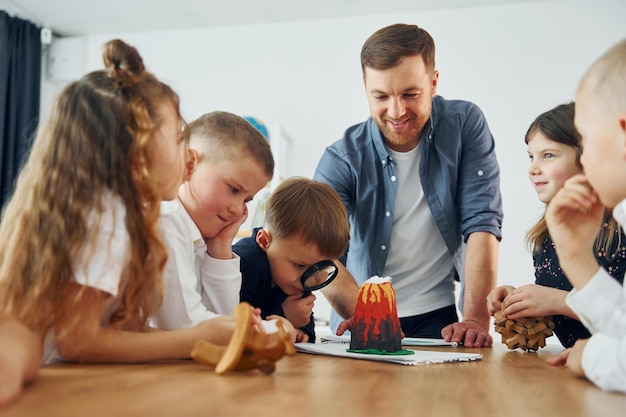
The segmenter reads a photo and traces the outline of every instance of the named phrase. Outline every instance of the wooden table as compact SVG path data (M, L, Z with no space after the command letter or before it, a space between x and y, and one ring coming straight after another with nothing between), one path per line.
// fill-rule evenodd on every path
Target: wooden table
M28 387L17 403L0 412L1 417L24 416L89 416L215 416L280 417L289 415L300 416L508 416L569 416L626 416L626 395L601 391L586 380L573 377L566 369L547 366L544 361L559 350L555 347L544 349L538 353L508 351L501 343L490 349L458 349L462 351L483 353L483 360L475 362L408 366L367 361L301 354L279 360L275 374L265 376L256 371L243 374L215 375L210 368L188 361L127 365L60 365L42 368L38 380Z

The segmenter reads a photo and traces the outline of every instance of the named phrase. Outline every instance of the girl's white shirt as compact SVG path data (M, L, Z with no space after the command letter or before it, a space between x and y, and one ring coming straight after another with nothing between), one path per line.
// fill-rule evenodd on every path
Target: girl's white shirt
M80 284L96 288L111 295L107 302L101 320L102 327L109 327L112 313L119 307L126 282L121 282L122 272L129 260L129 235L125 225L126 215L125 206L119 197L105 199L103 211L98 222L94 212L87 221L88 231L98 227L97 236L93 244L86 244L73 261L73 269L75 281ZM60 361L62 358L58 352L54 330L50 330L45 338L42 363L46 364ZM78 310L75 315L81 315Z

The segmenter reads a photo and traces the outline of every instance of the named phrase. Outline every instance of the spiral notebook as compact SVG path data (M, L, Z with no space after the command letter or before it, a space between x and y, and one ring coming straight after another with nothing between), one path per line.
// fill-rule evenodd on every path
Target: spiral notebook
M443 339L425 338L413 338L407 337L402 339L402 346L442 346L457 347L459 343L453 342L448 342ZM324 343L350 343L350 335L345 335L339 336L331 334L320 337L323 344Z
M385 362L406 365L434 364L456 362L461 362L474 361L482 359L482 354L452 352L426 351L414 350L414 354L410 355L383 355L348 352L346 344L342 343L296 343L295 346L298 351L304 353L341 357L355 359Z

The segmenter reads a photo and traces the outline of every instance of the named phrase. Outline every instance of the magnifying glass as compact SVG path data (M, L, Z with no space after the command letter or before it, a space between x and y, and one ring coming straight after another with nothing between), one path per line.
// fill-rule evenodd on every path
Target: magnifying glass
M334 280L338 273L338 269L334 262L330 260L323 260L312 265L304 271L301 277L301 281L304 291L302 298L306 297L311 294L312 291L318 290L330 284Z

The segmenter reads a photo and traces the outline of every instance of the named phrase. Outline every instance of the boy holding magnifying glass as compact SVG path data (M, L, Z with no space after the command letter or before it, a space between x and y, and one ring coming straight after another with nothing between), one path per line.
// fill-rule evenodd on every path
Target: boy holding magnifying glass
M313 311L315 296L310 293L331 283L338 271L339 258L346 250L349 239L349 223L345 206L333 188L323 183L304 178L295 177L282 182L267 199L264 227L254 229L250 237L242 239L233 246L233 250L240 258L242 277L241 300L261 309L261 316L279 315L288 319L299 332L297 342L315 342Z

